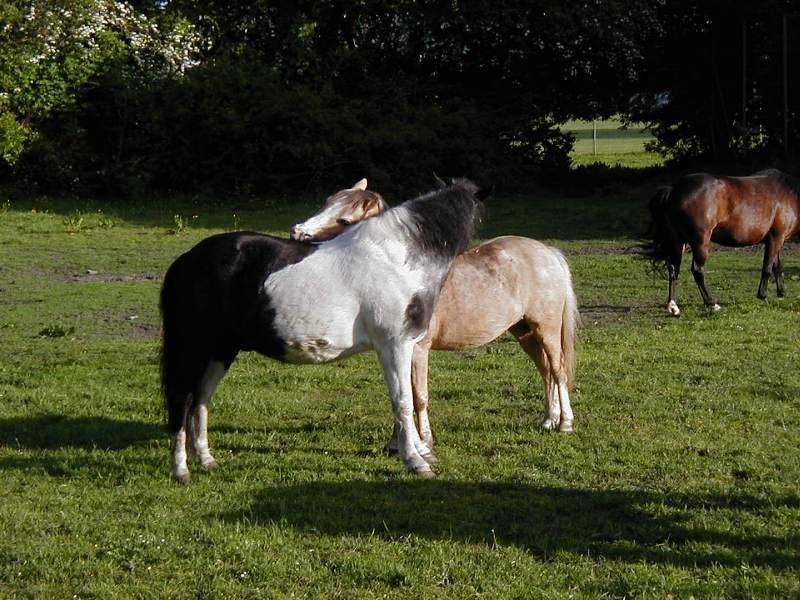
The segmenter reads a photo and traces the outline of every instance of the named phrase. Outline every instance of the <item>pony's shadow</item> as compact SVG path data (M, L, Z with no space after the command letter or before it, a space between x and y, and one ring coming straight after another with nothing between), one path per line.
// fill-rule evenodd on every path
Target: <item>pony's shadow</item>
M644 561L689 567L719 565L735 567L744 562L780 570L800 568L800 558L794 550L800 543L800 535L783 537L712 529L691 519L693 512L736 511L754 515L779 507L800 508L800 498L795 496L765 500L746 495L718 496L665 495L641 491L612 491L543 487L520 484L404 480L381 482L319 482L266 488L247 509L235 512L209 515L224 521L258 524L285 523L294 527L330 535L362 535L396 539L410 534L430 538L475 543L515 545L544 560L560 551L630 562Z
M53 414L34 417L24 417L0 419L0 446L4 446L36 450L53 450L65 448L96 449L117 451L126 449L145 440L153 439L164 435L163 427L152 423L117 420L104 417L71 417Z

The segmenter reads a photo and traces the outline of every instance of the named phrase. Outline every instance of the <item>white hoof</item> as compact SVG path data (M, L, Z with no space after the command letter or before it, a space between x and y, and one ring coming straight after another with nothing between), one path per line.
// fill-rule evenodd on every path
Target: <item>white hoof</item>
M548 416L543 419L540 424L540 427L546 431L555 431L558 427L558 423Z
M571 433L574 431L573 424L573 420L562 420L559 426L558 431L562 433Z
M710 307L710 310L713 312L717 312L721 310L721 306L718 304L716 303Z
M677 304L674 300L670 300L667 306L667 309L669 313L673 316L679 316L681 312Z

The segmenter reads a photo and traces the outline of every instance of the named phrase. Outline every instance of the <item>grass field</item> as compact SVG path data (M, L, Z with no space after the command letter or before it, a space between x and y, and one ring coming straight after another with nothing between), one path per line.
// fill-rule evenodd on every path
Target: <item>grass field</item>
M645 144L653 139L653 135L640 124L634 124L627 127L618 119L596 121L596 140L594 134L592 121L571 121L564 124L562 129L575 135L576 139L571 155L573 166L579 166L597 163L613 166L620 165L633 168L643 168L663 165L664 157L646 150Z
M795 245L786 252L787 299L755 300L761 255L755 250L716 251L708 264L708 281L724 311L707 315L687 270L678 288L684 312L678 320L665 315L666 285L626 251L643 221L649 186L591 198L563 198L548 192L490 203L481 236L516 233L550 241L568 254L582 311L573 435L547 434L537 429L543 391L533 366L508 336L480 350L431 356L431 414L440 462L436 480L417 480L380 450L391 432L390 408L377 361L367 353L330 366L290 367L251 355L239 358L211 404L210 436L221 469L207 475L195 467L189 487L172 483L158 382L158 293L161 275L176 256L210 233L236 228L282 233L313 205L222 208L170 207L168 202L117 209L90 203L5 203L0 210L0 563L0 597L11 598L402 598L739 598L800 596L800 253Z

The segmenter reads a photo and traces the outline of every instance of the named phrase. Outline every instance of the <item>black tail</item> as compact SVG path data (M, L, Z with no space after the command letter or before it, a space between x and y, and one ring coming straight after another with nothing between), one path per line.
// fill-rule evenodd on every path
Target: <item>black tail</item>
M201 377L204 364L198 353L201 343L196 337L196 317L194 307L191 301L191 287L185 287L179 263L177 260L170 268L165 276L160 298L160 306L162 318L161 379L161 387L166 403L168 432L173 436L184 426L185 420L193 402L194 388Z
M649 202L649 207L651 218L647 228L643 235L641 243L634 247L634 251L646 260L650 261L656 271L663 272L667 261L674 252L675 242L668 223L667 207L672 193L672 186L666 186L658 189Z

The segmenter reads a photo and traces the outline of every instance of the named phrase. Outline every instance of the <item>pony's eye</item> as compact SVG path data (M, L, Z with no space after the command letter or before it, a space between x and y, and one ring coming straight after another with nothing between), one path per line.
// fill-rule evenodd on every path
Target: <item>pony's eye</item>
M342 218L338 219L337 218L336 223L339 225L344 226L348 226L352 223L349 220Z

